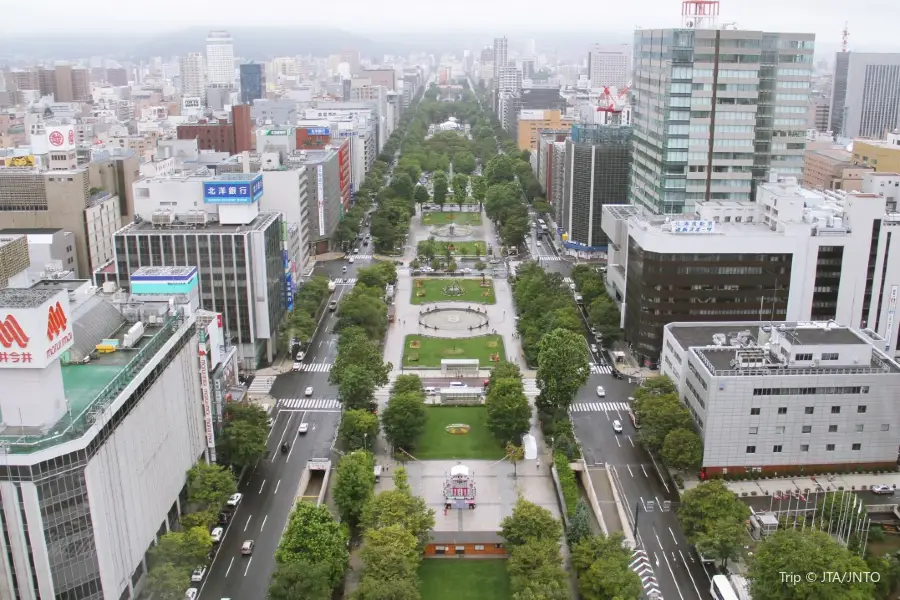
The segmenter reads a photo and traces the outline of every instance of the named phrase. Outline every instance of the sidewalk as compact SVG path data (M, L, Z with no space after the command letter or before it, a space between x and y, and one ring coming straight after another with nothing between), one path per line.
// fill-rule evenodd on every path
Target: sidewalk
M896 488L900 487L900 473L892 472L888 473L818 475L806 477L776 478L740 481L726 481L725 485L736 494L743 497L750 496L766 496L799 493L804 494L808 493L845 490L850 491L863 491L874 485L890 485ZM698 486L701 482L696 477L684 478L685 490ZM892 497L886 497L886 503L891 503Z

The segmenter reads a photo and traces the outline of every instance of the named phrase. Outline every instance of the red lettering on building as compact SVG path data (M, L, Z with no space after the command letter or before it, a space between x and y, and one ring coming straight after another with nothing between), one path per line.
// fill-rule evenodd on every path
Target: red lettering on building
M5 319L0 322L0 345L5 348L9 349L15 344L22 349L26 348L30 338L26 334L16 319L13 315L7 315Z

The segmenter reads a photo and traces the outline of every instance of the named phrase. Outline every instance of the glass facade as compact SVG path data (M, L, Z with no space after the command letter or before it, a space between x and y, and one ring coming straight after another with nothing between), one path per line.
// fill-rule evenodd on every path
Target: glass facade
M266 98L266 89L265 66L261 64L252 63L240 65L240 79L241 101L244 104L252 104L253 100Z

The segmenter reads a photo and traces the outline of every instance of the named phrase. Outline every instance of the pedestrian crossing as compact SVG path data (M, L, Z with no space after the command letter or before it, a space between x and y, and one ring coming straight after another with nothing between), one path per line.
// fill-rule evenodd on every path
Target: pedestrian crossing
M655 574L650 560L645 550L638 549L633 552L630 567L640 578L647 597L653 600L663 600Z
M574 280L570 277L564 277L563 280L564 283L568 285L574 283Z
M538 388L536 383L536 379L530 378L523 378L523 384L524 392L526 396L536 396L541 392Z
M248 389L248 393L252 396L264 396L268 395L276 380L276 377L272 376L256 376L253 380Z
M540 262L554 262L563 261L566 260L558 256L542 255L533 256L535 260L540 260Z
M604 374L608 375L612 373L613 369L608 365L599 365L593 362L590 366L592 374Z
M628 411L628 403L624 402L582 402L578 403L572 404L570 408L570 412L605 412Z
M277 404L278 408L301 410L339 410L341 405L338 399L330 398L284 398L278 400Z
M302 363L299 370L302 372L329 372L333 365L329 363Z
M373 258L373 254L369 253L362 253L358 254L353 254L352 257L356 260L370 260Z
M332 281L337 285L355 285L358 279L359 278L336 278Z

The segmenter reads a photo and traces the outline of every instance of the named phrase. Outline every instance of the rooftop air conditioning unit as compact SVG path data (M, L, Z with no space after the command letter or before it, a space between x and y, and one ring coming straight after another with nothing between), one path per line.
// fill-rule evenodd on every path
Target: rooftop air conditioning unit
M170 225L174 223L175 217L174 213L166 210L159 210L153 212L151 221L153 225Z

